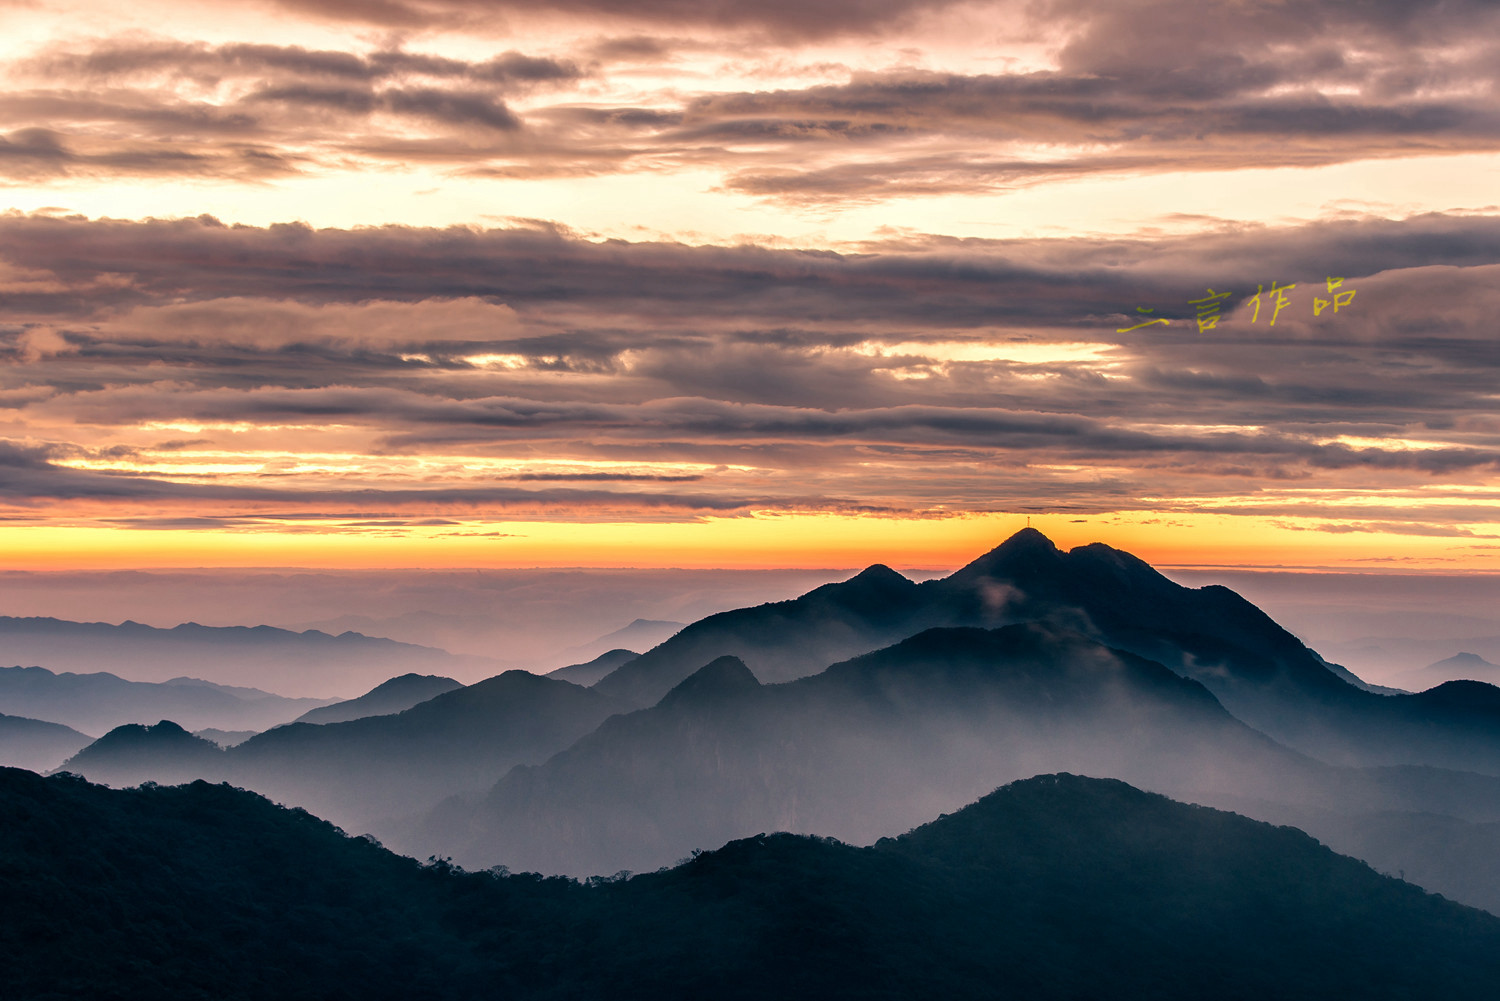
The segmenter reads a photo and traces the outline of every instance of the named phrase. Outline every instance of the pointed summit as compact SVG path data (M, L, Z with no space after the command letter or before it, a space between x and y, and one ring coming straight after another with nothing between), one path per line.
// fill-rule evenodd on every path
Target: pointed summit
M821 586L808 593L807 597L818 595L830 597L845 603L852 599L881 597L904 594L915 586L914 582L886 565L877 563L868 567L853 577L841 582L835 582Z
M949 576L946 580L956 583L964 583L983 577L1015 578L1032 576L1039 571L1056 567L1063 555L1047 536L1034 528L1026 527L1017 532L998 546Z
M900 586L911 583L909 579L886 565L877 563L868 567L845 583L850 584L859 583L877 585L886 584Z
M409 673L387 680L365 694L356 698L311 710L299 717L295 722L324 724L348 721L361 718L398 713L446 692L463 687L458 681L446 677Z
M759 689L761 685L749 668L738 657L725 655L700 668L668 692L660 701L659 706L671 706L719 704L749 691Z

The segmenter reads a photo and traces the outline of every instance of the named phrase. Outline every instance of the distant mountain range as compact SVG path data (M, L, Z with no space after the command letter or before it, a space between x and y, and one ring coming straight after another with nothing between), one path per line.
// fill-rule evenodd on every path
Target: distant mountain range
M546 676L584 686L591 686L626 663L639 657L633 650L617 648L606 651L588 662L569 665L550 672Z
M1041 532L1025 529L952 575L917 584L878 564L846 582L826 585L794 600L726 612L700 620L597 683L599 691L642 706L650 705L708 660L727 654L741 658L762 682L790 680L818 672L831 663L880 648L928 628L943 626L995 627L1018 622L1044 622L1087 635L1108 646L1145 656L1205 685L1235 716L1282 742L1331 763L1351 765L1417 763L1500 774L1500 713L1469 705L1472 694L1387 695L1373 690L1343 668L1331 665L1246 600L1224 587L1185 588L1129 554L1098 543L1060 552Z
M541 766L518 768L499 781L486 799L447 802L399 846L415 854L448 854L468 866L505 865L572 874L651 869L681 856L692 844L715 843L752 827L821 832L865 844L977 797L990 783L1028 776L1049 767L1114 776L1199 801L1228 794L1250 801L1363 813L1437 812L1472 821L1500 821L1500 778L1426 768L1415 783L1409 770L1335 768L1283 747L1232 717L1205 688L1147 659L1105 647L1077 633L1028 622L991 630L940 627L789 684L761 686L741 660L725 656L697 671L650 709L619 716ZM1398 854L1420 857L1437 846L1407 841ZM1500 880L1475 880L1487 899L1500 895Z
M909 833L861 849L818 837L757 833L654 874L588 884L424 866L248 793L204 784L123 791L0 769L1 957L9 997L409 998L712 998L925 999L1149 997L1163 1001L1282 998L1490 1000L1500 979L1500 919L1432 896L1331 852L1300 832L1146 794L1119 782L1050 774L1014 784Z
M484 788L517 764L541 762L591 731L611 715L627 707L591 689L521 671L511 671L472 685L454 688L398 713L323 724L300 722L274 728L227 749L193 738L175 725L120 727L63 764L66 770L120 787L145 781L181 781L192 778L231 781L362 831L410 814L424 812L452 794Z
M92 737L66 726L46 721L0 714L0 765L42 771L54 768L63 761L94 741Z
M119 624L73 622L51 618L0 617L0 648L10 663L39 665L58 672L96 672L105 670L138 680L159 682L183 675L224 684L250 684L288 696L323 698L360 692L395 675L415 672L477 679L497 672L499 665L495 661L348 632L336 636L314 630L295 632L268 626L240 627L208 627L189 622L167 630L129 621Z
M368 717L399 713L429 699L464 686L454 679L429 675L406 674L383 682L362 696L310 710L297 718L295 722L317 724L345 722Z
M559 655L564 661L579 662L588 662L619 649L646 650L656 647L687 625L681 622L637 618L625 626L602 636L588 643L567 649Z
M107 672L79 674L54 672L40 667L0 667L0 712L50 721L97 735L119 725L171 719L190 729L209 728L262 730L295 719L303 713L336 701L331 699L287 698L251 688L215 684L191 678L176 678L163 682L129 681Z
M1196 790L1232 782L1268 796L1282 790L1305 761L1230 717L1205 689L1148 660L1106 649L1080 635L1030 623L994 629L934 629L796 682L763 686L737 657L720 657L684 680L650 709L614 718L544 765L512 771L465 817L449 803L407 847L480 867L502 861L513 867L576 874L655 869L698 845L718 843L751 829L818 831L865 844L967 803L996 785L1050 767L1120 776L1161 788ZM465 842L444 838L451 831L466 832Z
M1464 902L1500 907L1500 847L1475 835L1500 821L1500 688L1456 681L1419 694L1381 694L1323 659L1234 592L1222 587L1182 588L1131 555L1097 544L1063 552L1029 529L948 577L917 584L880 565L790 601L709 615L639 657L628 657L591 688L514 672L438 696L398 714L322 726L299 724L270 731L216 756L195 746L186 772L172 761L190 746L163 730L161 758L88 749L68 766L113 784L191 775L240 783L383 839L418 857L451 856L470 866L507 865L581 874L656 867L752 830L788 829L868 842L965 804L1000 782L1063 770L1117 778L1192 801L1226 805L1266 820L1295 815L1331 845L1435 881ZM1439 863L1451 835L1466 838L1475 870L1462 886Z
M1494 685L1500 683L1500 665L1493 664L1476 654L1461 652L1453 656L1428 665L1424 668L1400 676L1398 680L1403 686L1415 691L1423 691L1450 681L1465 680L1479 681Z

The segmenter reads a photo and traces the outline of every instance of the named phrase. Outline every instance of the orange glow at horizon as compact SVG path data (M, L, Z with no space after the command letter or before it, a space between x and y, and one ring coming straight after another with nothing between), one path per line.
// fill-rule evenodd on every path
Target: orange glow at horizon
M1031 522L1064 548L1102 541L1157 564L1500 571L1500 434L1491 318L1500 310L1497 95L1476 40L1495 35L1500 16L1464 9L1426 27L1421 54L1442 84L1401 91L1411 47L1379 17L1350 12L1341 36L1358 60L1330 67L1317 33L1267 46L1276 6L983 4L777 5L490 7L451 0L396 4L0 2L0 77L6 84L0 184L0 568L432 567L957 568ZM1115 49L1158 28L1173 40L1153 67ZM1252 290L1280 282L1293 301L1262 312Z
M834 515L784 515L658 523L507 522L451 528L410 527L366 534L330 532L311 525L301 529L177 530L39 526L0 527L6 569L37 570L294 567L334 569L426 569L547 567L745 569L855 568L881 562L900 570L952 570L974 559L1027 525L1026 515L992 514L933 519L891 519ZM1133 512L1083 518L1060 514L1031 515L1029 522L1063 550L1100 541L1158 566L1275 567L1360 571L1401 570L1500 573L1500 546L1462 537L1432 537L1372 531L1319 531L1315 520Z

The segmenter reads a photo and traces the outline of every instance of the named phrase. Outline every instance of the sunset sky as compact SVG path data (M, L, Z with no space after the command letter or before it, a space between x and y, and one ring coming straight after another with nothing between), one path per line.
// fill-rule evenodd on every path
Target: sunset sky
M1165 564L1500 570L1500 8L1490 2L1038 2L569 0L542 5L471 0L134 1L0 0L0 546L7 568L218 566L954 566L1031 521L1062 545L1104 540Z

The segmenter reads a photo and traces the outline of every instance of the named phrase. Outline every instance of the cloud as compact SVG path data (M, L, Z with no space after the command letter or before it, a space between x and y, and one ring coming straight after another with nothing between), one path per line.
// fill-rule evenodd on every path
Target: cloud
M949 12L994 25L997 50L1012 36L1053 41L1053 66L1001 72L828 64L811 76L785 70L804 48L841 33L887 35L913 16L953 6L912 0L823 4L690 4L677 0L619 4L611 0L573 0L549 10L558 30L541 35L572 51L520 52L465 59L391 45L343 50L283 45L116 38L42 51L12 65L13 84L0 102L0 122L15 133L0 160L14 178L202 169L221 176L255 178L256 156L281 169L360 170L418 161L473 176L544 178L638 171L715 173L723 189L807 207L983 192L1093 174L1327 165L1376 158L1495 150L1500 144L1500 42L1500 11L1485 3L1356 4L1294 0L1283 3L998 3ZM410 28L472 24L529 12L501 5L439 0L371 5L339 2L299 5L302 12ZM35 129L87 161L67 162L30 139ZM674 68L673 59L687 51L719 67ZM215 148L234 134L249 146L235 158ZM746 28L758 29L759 58L744 56ZM657 38L648 32L667 20L685 37ZM727 76L705 88L703 73ZM642 83L645 66L660 78Z
M421 78L469 80L517 86L576 81L586 74L576 62L509 50L487 59L470 61L391 48L362 53L339 50L316 50L296 45L232 43L219 45L171 39L105 39L90 48L49 50L18 64L22 72L41 79L64 78L108 85L165 77L182 78L217 85L233 79L255 80L297 78L311 80L361 82Z
M117 147L94 151L79 147L71 138L45 128L25 128L0 136L0 176L32 181L65 176L105 176L116 175L149 176L187 174L249 180L284 175L295 170L293 163L279 154L250 146L224 146L209 152L179 149Z
M16 178L184 173L249 180L297 171L315 163L348 166L351 157L402 158L418 129L428 141L453 140L453 157L460 161L486 160L509 147L486 148L483 140L520 131L525 125L506 98L577 85L590 71L572 60L512 51L470 61L392 48L361 52L311 49L295 45L223 44L132 37L100 40L90 47L52 48L8 66L13 83L0 99L0 127L11 126L9 138L0 138L0 173ZM404 153L379 153L382 143L408 146Z
M520 329L513 309L475 297L407 302L372 301L318 305L254 297L231 297L205 301L130 308L97 329L100 335L113 341L180 342L274 347L292 344L330 343L383 348L424 345L439 342L489 342L507 340Z
M816 4L777 0L743 3L726 0L558 0L548 5L547 13L584 19L605 18L630 23L707 26L721 28L757 28L783 38L817 38L846 33L861 34L905 20L913 14L949 6L954 0L831 0ZM494 0L382 0L354 3L344 0L278 0L285 8L332 19L403 28L497 25L512 13L531 13L527 5Z
M1500 499L1483 500L1500 462L1492 320L1500 301L1500 218L1438 215L1235 230L1159 239L960 240L909 235L847 253L586 240L559 227L531 223L505 229L247 227L200 219L132 222L14 214L0 217L0 282L6 282L10 325L0 329L0 397L11 417L7 505L178 502L184 517L247 517L274 504L306 511L393 511L404 517L573 510L581 517L670 518L766 510L857 510L918 515L1044 507L1086 514L1143 508L1319 517L1336 524L1436 524L1471 533ZM1297 283L1273 327L1250 299L1272 276ZM1218 327L1200 333L1190 301L1211 287L1229 292ZM1330 275L1356 298L1314 315ZM1139 305L1170 321L1121 335ZM1347 501L1306 512L1308 491Z
M515 480L529 482L696 482L704 479L703 475L665 475L600 472L590 473L526 473L513 476Z
M786 499L634 491L629 493L568 488L466 487L443 486L420 489L368 489L355 492L276 489L256 486L173 482L149 477L111 475L65 467L50 461L57 450L21 447L0 440L0 500L29 506L52 501L180 503L197 506L210 503L234 505L241 513L153 517L143 527L221 527L228 521L245 524L243 519L306 520L367 517L360 514L331 514L318 507L352 500L382 508L413 508L424 512L441 511L477 513L523 519L592 511L603 513L653 511L729 515L771 506L806 510L883 511L878 506L834 498L800 497L789 506ZM258 506L304 504L308 510L261 514ZM430 518L401 523L424 527L447 524L446 520Z

